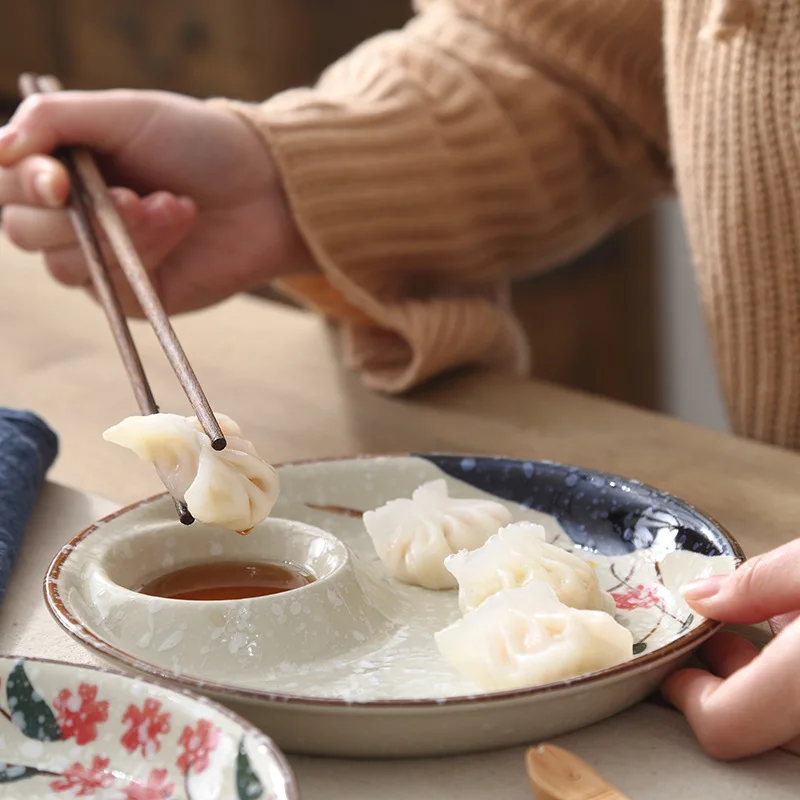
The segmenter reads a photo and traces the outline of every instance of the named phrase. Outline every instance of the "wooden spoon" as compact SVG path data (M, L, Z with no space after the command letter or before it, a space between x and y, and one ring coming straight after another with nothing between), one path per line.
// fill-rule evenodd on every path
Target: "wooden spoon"
M621 792L612 786L588 764L573 753L551 744L545 744L529 749L526 754L527 772L537 800L629 800Z

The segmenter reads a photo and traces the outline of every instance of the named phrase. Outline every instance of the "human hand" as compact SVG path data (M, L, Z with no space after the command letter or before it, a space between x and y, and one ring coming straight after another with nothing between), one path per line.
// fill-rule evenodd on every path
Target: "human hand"
M63 208L69 193L68 176L62 164L48 155L60 146L84 145L96 153L115 202L168 313L177 313L198 308L311 264L290 212L271 156L257 134L235 114L188 97L166 93L116 90L104 92L68 92L37 96L24 102L6 127L0 129L0 206L4 206L2 225L9 238L24 249L44 252L50 274L66 285L90 287L90 279L72 227ZM139 316L140 309L106 244L104 250L126 313Z
M778 747L800 755L800 619L800 543L799 539L746 562L731 575L714 577L690 583L683 588L684 597L692 608L709 618L732 624L753 624L769 620L777 636L762 650L733 632L722 631L707 642L699 653L710 670L684 669L671 676L662 688L666 698L683 712L705 750L714 757L727 760L748 756Z

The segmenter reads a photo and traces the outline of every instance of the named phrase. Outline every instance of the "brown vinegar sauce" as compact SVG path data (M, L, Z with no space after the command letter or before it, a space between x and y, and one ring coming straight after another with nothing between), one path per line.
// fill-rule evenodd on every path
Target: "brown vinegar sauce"
M292 564L273 562L216 561L211 563L199 564L181 568L160 576L148 582L138 591L143 594L169 599L208 601L244 599L272 595L299 588L313 582L314 576Z

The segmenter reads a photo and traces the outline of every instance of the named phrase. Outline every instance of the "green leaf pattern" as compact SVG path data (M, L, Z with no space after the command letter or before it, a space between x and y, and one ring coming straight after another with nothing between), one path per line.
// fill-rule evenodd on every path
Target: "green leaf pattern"
M35 768L12 764L0 763L0 784L7 784L30 778L41 773Z
M264 789L260 780L253 769L245 749L244 737L240 742L237 760L237 788L239 800L260 800L264 794Z
M27 738L42 742L59 742L65 739L55 714L49 705L33 686L26 672L24 660L20 659L14 665L5 682L5 690L8 712L0 708L0 712ZM247 753L244 736L240 741L236 760L235 779L238 800L271 800L274 796L267 797L264 785L255 770ZM51 776L59 776L62 772L51 772L25 765L7 763L0 761L0 786L40 776L49 780ZM187 800L191 800L187 787Z
M32 686L25 671L24 662L18 661L9 675L6 684L6 696L12 723L28 738L44 742L55 742L63 739L62 731L50 707Z

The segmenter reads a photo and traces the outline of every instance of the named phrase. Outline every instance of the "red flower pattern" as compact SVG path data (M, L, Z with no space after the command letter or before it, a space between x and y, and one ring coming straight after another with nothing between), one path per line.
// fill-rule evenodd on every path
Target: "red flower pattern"
M57 719L63 735L65 739L74 738L78 745L82 746L94 741L97 737L97 725L107 720L109 705L107 701L97 701L98 689L96 685L81 683L77 695L68 689L63 689L58 695L53 704L57 714Z
M177 760L178 767L187 775L191 769L196 774L202 773L209 766L209 756L216 748L219 742L220 732L210 721L201 718L196 729L186 725L178 742L184 748L184 752Z
M172 795L175 789L175 784L167 782L168 774L168 770L164 769L153 769L147 779L146 784L136 783L124 788L122 800L168 800Z
M60 778L51 782L50 786L53 791L58 793L72 791L75 798L94 795L96 790L110 787L114 780L114 776L106 771L110 761L108 758L94 756L90 767L86 768L79 763L75 763L68 768Z
M628 586L624 592L616 593L611 593L617 608L624 610L631 610L643 608L649 608L659 603L660 599L657 586L645 586L639 583L636 587Z
M121 743L130 754L139 749L144 757L150 757L160 750L161 745L158 737L168 733L170 729L170 715L166 713L161 713L162 703L147 697L141 710L133 704L129 705L122 719L123 724L128 724L129 728L121 737Z

